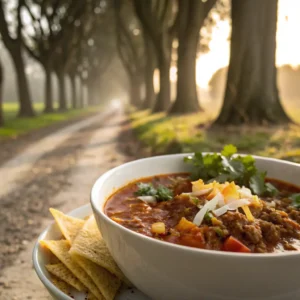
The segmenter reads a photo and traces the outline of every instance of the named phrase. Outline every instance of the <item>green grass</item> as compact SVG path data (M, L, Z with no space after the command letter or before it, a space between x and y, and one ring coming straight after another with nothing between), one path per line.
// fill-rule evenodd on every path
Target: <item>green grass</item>
M292 124L280 127L254 127L244 126L215 129L208 128L214 117L203 113L199 113L182 116L169 117L162 113L150 115L148 111L132 112L130 115L132 127L138 138L145 147L145 150L151 155L170 153L190 152L199 151L220 151L225 144L231 143L236 145L241 153L249 153L280 158L298 162L300 162L300 125ZM300 111L293 110L293 117L295 122L300 122Z
M56 112L48 114L42 114L43 108L43 103L35 103L34 108L37 114L37 116L33 118L17 118L18 107L18 103L4 103L3 108L4 113L5 123L4 127L0 127L0 139L11 138L30 132L34 130L52 125L52 124L61 122L75 118L94 111L98 109L94 107L90 107L83 109L70 110L65 112Z
M12 119L15 119L18 112L18 110L19 106L17 102L14 102L10 103L3 103L3 107L4 117L6 121L8 121ZM43 103L41 102L37 103L34 103L34 110L39 114L41 113L44 107Z

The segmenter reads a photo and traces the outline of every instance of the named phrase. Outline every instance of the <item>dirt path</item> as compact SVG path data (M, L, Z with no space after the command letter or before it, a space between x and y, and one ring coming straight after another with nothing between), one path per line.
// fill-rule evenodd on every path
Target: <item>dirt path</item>
M73 134L98 122L102 119L104 119L112 113L113 109L107 109L100 113L99 113L92 117L87 118L72 125L67 126L62 129L57 131L27 147L22 153L16 156L9 160L5 163L1 165L0 172L0 197L1 197L16 189L19 184L18 182L18 178L23 178L25 174L32 170L32 166L42 157L46 154L51 152L55 149L62 143L69 140ZM69 144L67 141L67 145Z
M92 184L99 175L109 169L129 159L118 151L117 141L124 119L123 113L119 112L105 120L102 120L84 129L78 131L52 151L38 160L32 169L19 184L17 190L2 197L0 204L3 208L0 212L0 244L5 246L0 248L0 299L5 300L18 299L49 299L48 295L32 269L31 256L32 247L37 236L50 222L50 216L48 212L49 206L58 208L65 212L89 202L89 194Z

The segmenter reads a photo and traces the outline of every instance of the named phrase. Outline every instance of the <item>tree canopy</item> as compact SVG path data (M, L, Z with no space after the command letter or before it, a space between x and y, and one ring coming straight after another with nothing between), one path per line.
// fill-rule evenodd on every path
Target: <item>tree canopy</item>
M14 64L17 81L20 116L34 116L33 101L26 72L26 54L41 65L45 74L44 95L44 111L48 113L54 110L56 100L53 93L53 78L57 78L59 109L63 111L72 108L82 107L87 103L94 105L100 102L100 86L106 72L113 66L121 65L124 71L114 77L115 81L125 82L129 103L138 109L149 109L153 112L165 112L169 114L183 114L196 112L202 109L196 78L196 61L201 54L209 51L209 44L213 28L219 20L231 18L232 26L230 57L224 102L220 115L215 124L265 123L289 122L280 102L277 84L277 73L275 64L277 11L277 0L267 0L262 4L257 0L232 0L230 5L229 0L209 0L205 1L191 0L91 0L83 1L61 0L18 0L13 3L7 0L0 0L0 30L2 42L9 53ZM171 80L170 69L176 70L176 98L171 100ZM158 88L155 92L154 74L158 74ZM71 87L71 97L67 91L68 81ZM213 86L217 73L209 84ZM210 95L217 96L216 89ZM84 101L84 95L88 95L88 100Z

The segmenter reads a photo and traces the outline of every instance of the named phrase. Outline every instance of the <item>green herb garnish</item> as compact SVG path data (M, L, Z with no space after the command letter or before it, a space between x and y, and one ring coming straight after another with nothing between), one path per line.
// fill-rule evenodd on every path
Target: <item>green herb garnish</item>
M171 190L168 188L162 185L159 185L157 189L157 192L155 196L158 200L164 201L171 200L173 198L173 194Z
M220 154L217 153L204 155L200 152L196 152L193 156L185 157L184 161L193 165L193 168L191 174L191 179L196 180L201 179L206 182L217 181L221 183L234 181L238 185L247 187L251 189L253 193L260 196L265 195L274 195L278 193L277 189L270 183L265 182L266 172L259 172L256 167L254 158L250 155L244 156L234 156L237 152L237 148L232 145L226 145Z
M208 223L211 223L211 220L213 216L210 211L207 211L204 216L204 220Z
M171 200L173 197L173 192L168 188L162 185L160 185L156 188L151 184L153 183L137 183L138 189L135 193L134 191L134 195L139 196L153 196L159 201L164 201Z
M155 196L157 192L157 190L155 189L151 183L137 183L138 189L134 194L137 196Z
M213 227L213 228L218 236L222 238L224 237L224 233L222 229L219 227Z
M190 199L196 206L199 205L200 202L198 198L193 196L190 196Z
M298 194L294 194L290 196L290 198L292 201L292 205L297 208L300 208L300 193L296 193Z
M222 155L226 157L230 157L235 154L237 153L237 149L236 146L232 145L233 144L229 144L225 146L224 147L222 151L221 150L221 155Z

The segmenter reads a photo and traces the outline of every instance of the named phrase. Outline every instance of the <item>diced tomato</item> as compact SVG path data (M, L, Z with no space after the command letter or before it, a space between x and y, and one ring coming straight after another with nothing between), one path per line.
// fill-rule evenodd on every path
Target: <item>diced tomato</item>
M179 238L178 242L182 245L199 248L205 248L205 241L203 236L201 232L191 232L193 233L183 235Z
M230 237L226 239L223 246L225 251L237 252L250 253L251 251L250 249L241 242L235 238L231 236Z

